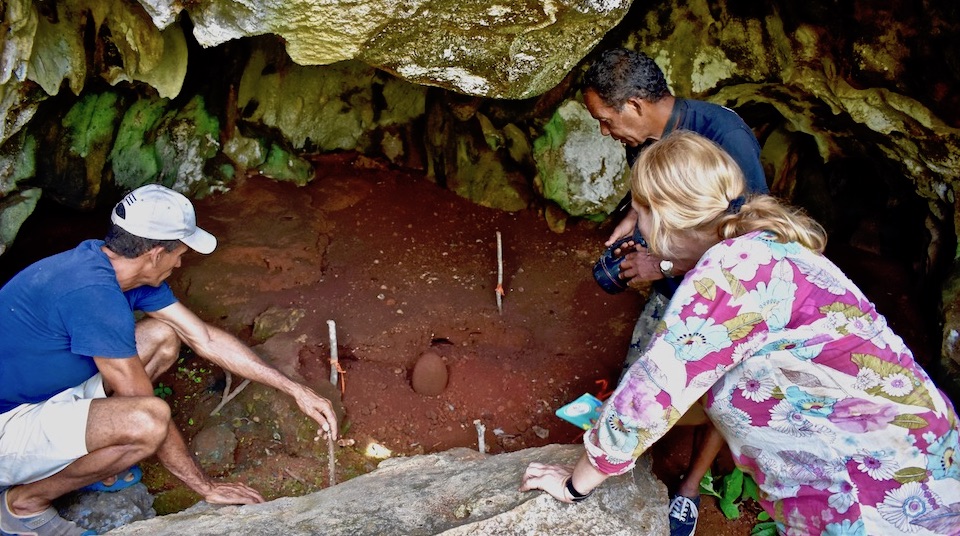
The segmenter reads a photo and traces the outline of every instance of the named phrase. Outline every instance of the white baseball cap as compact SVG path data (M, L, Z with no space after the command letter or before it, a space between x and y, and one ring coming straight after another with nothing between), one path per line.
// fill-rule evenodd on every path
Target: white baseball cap
M138 237L156 240L179 240L197 252L208 255L216 248L217 240L213 235L197 226L194 207L186 197L175 191L158 184L150 184L138 188L126 195L115 207L111 217L111 221L128 232Z

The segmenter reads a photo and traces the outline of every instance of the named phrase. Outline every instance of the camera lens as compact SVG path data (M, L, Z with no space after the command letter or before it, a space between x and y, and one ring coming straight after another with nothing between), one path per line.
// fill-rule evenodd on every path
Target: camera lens
M593 274L596 281L604 291L610 294L615 294L621 292L627 288L627 283L620 278L620 264L623 260L623 256L614 256L613 253L616 248L616 244L607 249L596 263L593 270Z
M614 254L616 250L620 248L629 241L646 248L647 244L639 229L635 227L633 235L622 238L606 249L596 263L593 269L593 275L596 281L604 291L610 294L616 294L621 292L627 288L627 282L620 278L620 265L626 254L626 252L621 251L619 256Z

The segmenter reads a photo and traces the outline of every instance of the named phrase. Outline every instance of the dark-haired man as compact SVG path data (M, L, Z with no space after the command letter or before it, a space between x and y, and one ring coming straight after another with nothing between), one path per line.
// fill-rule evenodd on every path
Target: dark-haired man
M166 281L189 248L207 255L216 248L216 238L197 226L194 209L187 197L160 185L147 185L133 191L117 204L111 217L113 225L104 241L88 240L71 250L40 260L13 277L0 292L0 487L11 486L0 494L0 530L3 534L80 535L87 532L58 516L50 502L59 496L95 482L112 480L143 459L154 454L171 472L210 503L243 504L263 502L261 494L243 483L212 482L195 462L172 419L168 404L154 395L152 382L176 361L182 341L200 356L239 376L268 385L291 396L302 411L317 422L325 433L336 434L336 416L329 401L268 365L235 337L202 321L175 298ZM135 322L134 310L144 311L145 319Z
M691 130L714 141L733 157L744 173L748 187L753 193L766 193L768 189L760 160L760 147L754 133L736 113L725 107L706 102L675 97L671 94L662 71L652 59L644 54L624 49L605 51L586 73L583 85L583 100L592 116L600 123L601 133L623 143L631 166L643 149L675 130ZM643 247L635 246L620 263L620 276L631 284L653 282L651 295L636 324L625 363L627 367L635 362L645 349L682 274L674 266L672 260L658 258ZM722 437L709 423L704 415L694 415L696 409L686 416L689 423L705 422L706 429L685 475L670 502L671 536L689 536L694 533L699 512L699 483L723 445ZM605 244L610 246L619 239L633 234L639 215L631 208L629 193L615 213L623 216Z

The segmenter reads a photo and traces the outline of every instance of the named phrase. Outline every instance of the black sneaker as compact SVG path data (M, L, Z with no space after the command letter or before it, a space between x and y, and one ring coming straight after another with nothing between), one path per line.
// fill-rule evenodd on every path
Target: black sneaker
M674 495L671 500L669 510L670 536L691 536L694 534L698 519L699 511L700 498L690 498L680 495Z

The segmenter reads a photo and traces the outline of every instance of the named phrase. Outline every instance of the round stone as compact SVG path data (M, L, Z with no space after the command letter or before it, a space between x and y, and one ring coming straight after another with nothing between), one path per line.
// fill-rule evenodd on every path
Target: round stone
M448 371L446 365L441 357L437 353L430 351L425 351L418 359L414 367L412 374L412 387L416 393L426 396L436 396L443 392L446 387L448 379Z

